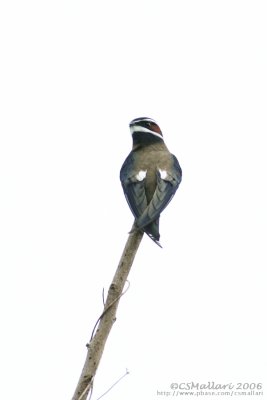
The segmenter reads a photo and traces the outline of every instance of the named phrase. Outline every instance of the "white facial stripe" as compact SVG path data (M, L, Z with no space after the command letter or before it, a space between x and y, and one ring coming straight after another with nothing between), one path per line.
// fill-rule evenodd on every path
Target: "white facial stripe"
M137 180L141 182L142 181L145 179L147 172L147 170L140 170L136 176L135 177Z
M144 122L149 122L156 123L156 121L150 118L142 119L143 118L135 120L134 119L134 123L137 123L141 121L143 122L146 121Z
M158 169L158 170L160 174L161 179L165 180L168 176L168 174L166 170L164 170Z
M141 126L131 125L133 126L130 126L131 135L132 134L136 132L147 132L152 134L162 139L163 140L162 134L161 136L160 134L149 129Z

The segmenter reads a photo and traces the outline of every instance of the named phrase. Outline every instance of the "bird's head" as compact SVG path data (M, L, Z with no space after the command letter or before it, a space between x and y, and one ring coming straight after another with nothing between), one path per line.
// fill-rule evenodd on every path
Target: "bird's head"
M141 117L135 119L131 121L129 125L131 134L132 134L133 140L134 143L138 143L149 144L149 143L163 141L163 136L160 128L156 122L153 119L145 117Z

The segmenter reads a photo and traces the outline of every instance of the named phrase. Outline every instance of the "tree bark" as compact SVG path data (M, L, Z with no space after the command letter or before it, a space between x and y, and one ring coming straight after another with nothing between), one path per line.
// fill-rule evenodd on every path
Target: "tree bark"
M143 232L139 231L133 231L129 236L118 266L108 291L107 299L102 313L99 319L99 324L95 333L87 346L88 349L86 358L79 381L74 394L72 400L86 400L89 393L91 392L94 378L103 353L106 341L113 325L116 319L116 313L121 295L122 295L124 287L126 281L135 257L138 248L143 236Z

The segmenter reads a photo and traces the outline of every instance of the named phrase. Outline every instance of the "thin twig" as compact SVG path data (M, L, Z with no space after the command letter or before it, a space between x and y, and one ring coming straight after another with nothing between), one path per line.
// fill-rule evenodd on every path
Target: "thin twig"
M104 287L102 291L102 295L103 307L105 304L105 298Z
M126 373L125 371L124 375L121 376L111 387L98 398L96 399L99 400L103 397L119 383L125 376L129 374L129 372L126 368Z
M89 400L91 399L91 397L93 390L93 381L89 382L88 384L77 400L82 400L84 395L85 395L86 391L87 393L87 397L88 395L90 390L90 395ZM88 387L91 386L90 388ZM86 398L84 399L86 400Z
M124 291L115 299L114 300L102 313L96 322L91 335L90 341L91 342L92 339L94 335L95 330L97 326L101 319L113 305L113 304L121 298L128 290L130 286L130 282L129 281L125 281L128 283L128 286L125 291ZM87 347L90 346L90 343L88 344L86 345Z

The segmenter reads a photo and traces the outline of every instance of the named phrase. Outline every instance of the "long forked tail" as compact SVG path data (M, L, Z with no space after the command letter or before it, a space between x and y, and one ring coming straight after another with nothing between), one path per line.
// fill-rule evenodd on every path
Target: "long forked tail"
M159 241L160 237L159 228L159 218L154 221L149 223L149 224L144 227L140 228L138 226L135 221L135 225L129 233L131 233L139 229L145 232L150 238L152 240L160 247L162 248L162 247Z
M160 237L159 230L159 217L158 219L149 224L143 228L145 233L160 247L162 248L162 247L159 241Z

